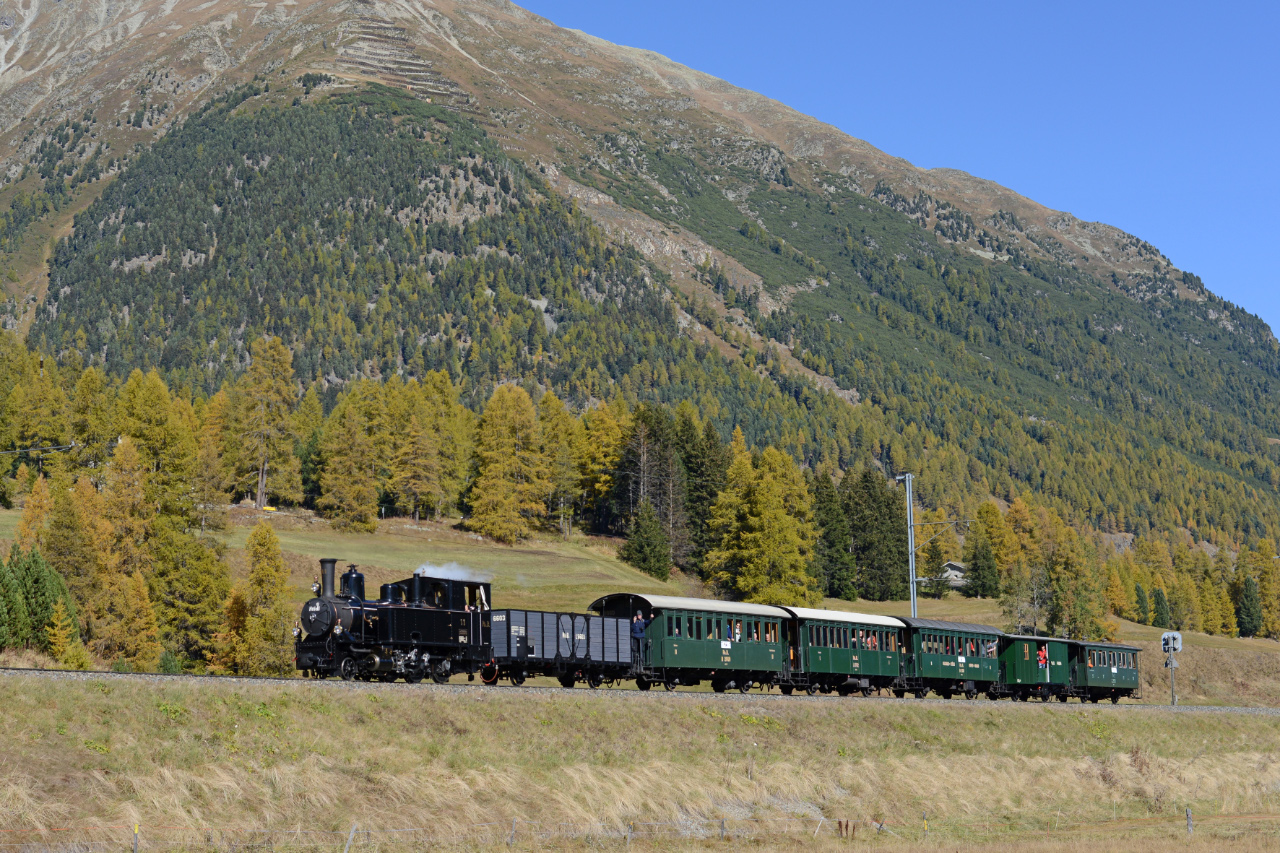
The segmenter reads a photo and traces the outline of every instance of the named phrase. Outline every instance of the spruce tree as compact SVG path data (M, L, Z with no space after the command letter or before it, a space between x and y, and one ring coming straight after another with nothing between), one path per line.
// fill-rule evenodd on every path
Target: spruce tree
M1171 616L1168 601L1164 591L1161 587L1156 587L1154 591L1153 598L1152 619L1151 626L1166 629L1171 628Z
M1251 575L1247 575L1241 587L1240 597L1235 606L1236 620L1239 636L1244 637L1255 637L1261 632L1263 625L1263 610L1257 582Z
M905 499L903 493L893 488L878 469L867 468L856 474L847 474L840 486L841 499L850 522L859 574L859 593L862 598L876 601L901 600L908 598L907 570L908 558Z
M946 562L940 541L936 538L929 542L925 549L921 566L923 573L918 572L918 576L927 578L924 591L927 596L937 599L945 598L950 593L950 586L944 574L946 570L945 566Z
M5 647L25 647L32 642L32 629L27 602L20 575L22 554L15 545L11 548L9 561L0 561L0 608L3 612L5 625Z
M1141 624L1150 624L1151 613L1149 600L1145 590L1141 583L1135 583L1135 612L1136 620Z
M669 542L663 525L651 502L646 499L642 501L638 510L633 519L630 532L627 540L619 551L619 558L640 570L661 580L667 580L670 575L671 559Z
M975 532L969 536L966 572L966 581L962 589L963 594L969 597L994 598L1000 596L999 575L995 557L991 544L983 532Z
M856 566L852 551L852 538L846 516L837 491L829 473L824 470L817 473L810 479L814 511L814 518L820 532L815 546L814 557L815 574L822 579L826 596L851 601L857 599L857 585Z

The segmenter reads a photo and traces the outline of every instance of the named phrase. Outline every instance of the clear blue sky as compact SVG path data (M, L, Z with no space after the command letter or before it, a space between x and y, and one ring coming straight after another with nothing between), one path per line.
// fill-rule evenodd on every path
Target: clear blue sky
M605 0L515 0L561 26L579 29L614 42L653 50L692 67L772 97L920 166L957 168L996 181L1050 207L1122 228L1157 245L1178 267L1199 274L1212 291L1262 317L1280 334L1280 220L1280 166L1280 3L940 3L666 0L627 3Z

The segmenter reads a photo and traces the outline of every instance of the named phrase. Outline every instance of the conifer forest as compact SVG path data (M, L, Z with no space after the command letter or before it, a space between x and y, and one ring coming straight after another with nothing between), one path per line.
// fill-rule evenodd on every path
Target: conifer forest
M649 146L580 167L576 179L732 254L765 283L752 290L710 259L696 259L699 282L761 335L738 334L708 301L680 290L634 247L611 237L549 183L544 169L513 158L470 116L375 86L305 99L284 100L256 81L216 97L146 149L68 171L51 148L0 222L0 243L20 243L24 228L66 205L79 184L115 174L50 249L48 297L24 337L0 331L0 504L23 509L15 542L0 564L0 647L38 647L72 669L89 667L91 654L122 669L289 675L293 671L286 571L275 532L263 522L248 534L249 579L235 584L216 539L231 503L308 508L340 530L374 533L384 517L442 520L507 545L539 537L609 536L625 562L663 581L678 571L726 599L816 606L826 599L890 601L907 597L907 510L896 474L915 474L918 521L973 520L916 553L924 594L953 595L941 577L948 560L968 567L964 594L999 600L1009 628L1083 638L1115 637L1116 617L1179 630L1280 639L1280 452L1268 436L1277 419L1275 339L1258 333L1180 346L1181 314L1139 321L1142 348L1114 329L1127 303L1080 273L1029 256L1005 266L924 238L964 236L979 226L925 198L805 189L786 171L740 173L761 187L758 219L746 220L705 185L703 153ZM801 276L826 282L779 307L763 304L769 285ZM678 194L658 203L626 162L638 156ZM59 129L60 151L74 150L93 118ZM924 206L934 212L934 232L916 221ZM809 373L790 370L779 341Z

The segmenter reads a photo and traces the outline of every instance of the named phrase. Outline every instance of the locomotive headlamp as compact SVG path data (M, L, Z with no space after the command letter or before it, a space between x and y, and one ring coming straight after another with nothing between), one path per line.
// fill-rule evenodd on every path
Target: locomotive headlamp
M320 593L321 587L319 582L312 582L311 589L313 593L317 595Z
M300 638L302 632L300 627L295 626L292 631L294 638L296 639Z

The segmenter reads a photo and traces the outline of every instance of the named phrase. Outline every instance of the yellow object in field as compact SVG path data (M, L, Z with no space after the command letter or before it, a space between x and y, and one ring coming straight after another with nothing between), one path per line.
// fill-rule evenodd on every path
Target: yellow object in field
M278 508L270 506L264 506L262 511L269 512L276 512Z

